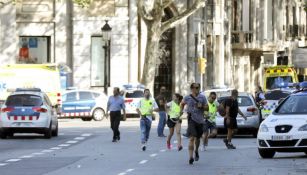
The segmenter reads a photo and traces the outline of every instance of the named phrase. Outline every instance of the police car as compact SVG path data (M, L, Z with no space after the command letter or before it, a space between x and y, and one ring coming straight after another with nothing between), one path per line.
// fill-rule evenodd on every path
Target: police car
M261 110L262 118L263 120L267 118L278 105L279 101L285 98L290 95L293 91L295 89L283 88L279 88L281 89L276 89L268 91L264 94L265 98L265 99L262 103Z
M273 158L276 152L303 152L307 154L307 95L307 82L301 83L302 90L298 92L292 94L282 101L268 118L263 121L260 126L257 138L258 148L259 153L261 157L266 158Z
M143 97L144 99L144 89L145 89L144 85L138 84L126 84L128 85L123 85L123 96L125 103L126 116L130 117L131 116L138 116L138 114L136 110L138 104ZM122 118L122 120L126 120L126 118Z
M103 93L98 92L90 90L82 90L74 89L76 90L71 90L67 91L62 94L62 105L61 114L57 117L62 118L80 118L84 121L90 121L93 119L96 121L100 121L104 119L106 113L107 101L108 100L107 96Z
M57 106L52 106L51 102L46 94L39 89L18 89L9 96L1 107L0 116L0 137L3 139L7 138L7 136L12 136L16 133L37 133L44 134L45 138L50 138L58 135L58 122L56 114L56 110Z

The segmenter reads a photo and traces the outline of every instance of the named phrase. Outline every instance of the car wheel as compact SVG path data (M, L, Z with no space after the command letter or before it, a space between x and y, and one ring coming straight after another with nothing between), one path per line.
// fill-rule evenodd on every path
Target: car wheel
M50 139L52 136L52 125L51 122L49 128L45 130L44 136L46 139Z
M91 121L93 119L91 118L80 118L84 121Z
M273 158L275 154L275 151L271 150L263 149L258 149L258 151L261 157L264 158Z
M56 136L54 137L58 136L58 125L57 123L56 128L53 132L52 130L52 136Z
M105 115L105 111L103 109L99 108L95 109L92 116L95 121L100 121L104 119Z
M7 134L3 132L0 132L0 138L2 139L6 139L7 138Z
M127 120L127 116L121 115L121 121L126 121Z

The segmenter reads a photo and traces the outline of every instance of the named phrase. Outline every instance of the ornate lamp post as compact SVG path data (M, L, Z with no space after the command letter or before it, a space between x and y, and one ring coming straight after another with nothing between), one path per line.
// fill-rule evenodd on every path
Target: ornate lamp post
M106 22L104 25L101 29L102 33L102 39L104 43L105 43L103 47L105 55L104 73L104 91L107 95L108 93L108 87L110 82L108 76L110 74L110 70L109 66L110 62L110 49L111 31L112 29L108 23L107 19Z

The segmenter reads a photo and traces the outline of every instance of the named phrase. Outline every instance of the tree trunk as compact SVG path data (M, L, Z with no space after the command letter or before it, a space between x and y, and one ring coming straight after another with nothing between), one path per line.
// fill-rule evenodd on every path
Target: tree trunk
M158 26L160 26L158 24L151 26L147 26L147 41L145 53L145 58L143 70L142 79L142 84L144 84L153 94L154 86L155 70L156 66L156 62L159 50L160 30Z

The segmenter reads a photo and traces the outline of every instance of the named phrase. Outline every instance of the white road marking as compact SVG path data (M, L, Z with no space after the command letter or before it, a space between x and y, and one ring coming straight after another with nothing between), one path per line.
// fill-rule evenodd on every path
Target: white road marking
M179 142L176 140L175 139L173 143L175 143L175 144Z
M125 171L128 173L134 171L134 169L129 169Z
M69 144L61 144L57 146L61 147L67 147L71 145Z
M161 152L165 152L167 150L163 149L161 150L159 151Z
M158 155L156 154L151 154L150 157L154 157Z
M53 152L55 150L44 150L41 152L46 153Z
M22 160L20 159L8 159L10 160L6 160L6 162L16 162Z
M62 133L59 133L60 136L61 134L61 136L66 134Z
M81 136L86 137L88 137L92 135L93 134L87 133L86 134L82 134Z
M65 143L70 144L78 143L78 141L68 141Z
M86 138L82 137L77 137L73 139L77 140L84 140Z
M49 148L53 150L59 150L63 148L61 147L52 147L54 148Z
M41 155L46 154L41 152L39 153L31 153L34 155Z
M7 163L0 163L0 167L1 166L9 165Z
M123 173L119 173L118 175L126 175L126 173L124 171Z
M21 159L28 158L32 158L34 156L32 155L27 155L19 157Z
M138 163L140 164L144 164L149 160L143 160Z

